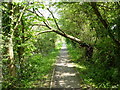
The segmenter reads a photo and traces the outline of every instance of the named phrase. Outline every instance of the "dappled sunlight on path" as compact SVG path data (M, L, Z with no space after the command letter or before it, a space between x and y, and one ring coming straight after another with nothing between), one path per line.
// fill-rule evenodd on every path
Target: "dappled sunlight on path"
M69 59L68 58L68 54L66 44L64 43L61 49L59 57L55 65L55 69L53 78L52 87L57 88L80 88L80 79L76 70L75 69L75 64L71 63Z

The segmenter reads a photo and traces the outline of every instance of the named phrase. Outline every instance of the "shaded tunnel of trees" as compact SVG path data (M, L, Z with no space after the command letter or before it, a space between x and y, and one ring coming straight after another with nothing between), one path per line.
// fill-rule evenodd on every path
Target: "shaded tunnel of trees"
M1 40L2 44L0 48L2 52L2 75L3 81L2 83L4 88L21 87L25 87L25 82L26 84L29 77L34 77L33 73L34 73L36 69L30 72L31 69L36 67L32 65L32 61L31 57L38 54L42 57L46 57L56 48L56 44L58 35L65 37L67 44L70 44L72 49L77 50L74 52L80 52L75 56L77 56L76 63L84 62L87 68L88 66L88 71L82 73L86 74L87 79L86 83L91 84L89 83L94 83L95 87L110 88L115 87L119 87L120 83L119 79L120 79L120 37L120 2L86 2L82 3L78 2L52 2L47 4L40 2L19 2L21 3L13 2L1 2L2 16L1 15L2 21L2 29L0 33ZM49 16L45 15L48 14Z

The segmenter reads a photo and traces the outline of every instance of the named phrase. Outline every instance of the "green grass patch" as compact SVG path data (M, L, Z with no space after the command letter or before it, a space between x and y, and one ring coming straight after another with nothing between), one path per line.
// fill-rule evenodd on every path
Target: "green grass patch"
M56 56L58 55L59 51L57 48L56 50L55 50L47 55L48 56L43 56L39 54L34 55L34 56L29 59L30 60L29 63L30 61L30 66L32 71L31 74L32 72L32 77L30 78L34 78L32 79L34 80L28 83L33 84L29 86L34 87L49 87L49 85L51 74L54 64L56 60ZM49 82L46 82L46 80L49 80ZM44 85L45 84L47 85Z

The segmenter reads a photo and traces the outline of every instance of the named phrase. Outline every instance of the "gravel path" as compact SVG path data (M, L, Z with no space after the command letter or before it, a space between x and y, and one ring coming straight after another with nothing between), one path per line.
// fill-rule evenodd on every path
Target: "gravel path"
M53 78L52 82L51 87L56 88L80 88L80 79L76 70L75 69L75 65L73 63L72 64L68 58L68 54L66 44L64 43L60 52L59 58L58 59L55 65L54 75Z

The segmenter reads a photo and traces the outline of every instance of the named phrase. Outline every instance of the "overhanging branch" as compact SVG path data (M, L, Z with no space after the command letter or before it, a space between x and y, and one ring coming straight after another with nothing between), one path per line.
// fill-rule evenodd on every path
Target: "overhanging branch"
M32 24L32 26L45 26L47 25L39 24Z
M39 15L34 9L34 11L28 10L27 10L28 11L32 13L37 15L38 17L42 17L40 16ZM51 29L51 28L44 20L43 22L47 28ZM44 16L42 14L43 18ZM38 12L41 14L39 11Z
M57 29L63 33L64 33L60 28L55 18L55 17L52 12L48 7L47 9L51 14L57 27Z
M64 37L76 42L77 43L82 47L85 47L86 49L87 54L85 55L89 57L87 58L91 58L92 56L93 50L93 46L92 46L89 44L85 43L79 39L70 35L67 34L59 28L58 24L52 12L48 9L48 10L51 14L53 18L58 30L57 30L53 28L48 24L47 25L47 21L48 20L44 21L43 22L48 29L49 29L51 30L43 31L42 31L38 34L36 35L44 34L42 33L54 32ZM39 15L35 10L33 11L29 11L35 14L40 17L39 14L40 14L43 16L41 17L45 17L43 15L41 12L40 13L38 9Z
M42 31L36 35L44 34L42 33L54 32L53 30L45 30L47 31Z
M76 42L80 44L80 46L84 47L88 47L92 46L85 43L79 39L70 35L69 35L65 33L63 33L57 30L53 29L51 30L49 30L43 31L36 35L44 34L42 33L54 32L66 38L71 39L71 40Z

